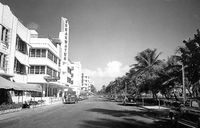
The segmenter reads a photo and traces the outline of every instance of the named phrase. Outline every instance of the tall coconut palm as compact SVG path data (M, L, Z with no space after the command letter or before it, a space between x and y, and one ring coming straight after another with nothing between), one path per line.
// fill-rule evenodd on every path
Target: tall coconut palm
M172 56L168 58L166 62L163 63L162 68L162 69L157 72L158 76L159 76L158 81L160 85L160 88L159 89L161 93L165 95L166 99L167 98L169 97L171 92L174 88L176 85L180 85L182 83L181 78L182 77L181 74L181 68L182 66L178 63L180 58L178 57L180 56Z
M157 77L155 72L159 69L159 65L160 65L162 61L158 59L161 53L158 53L157 55L157 50L155 49L147 49L139 53L138 54L135 58L135 59L137 62L137 63L132 65L132 71L133 69L137 72L134 75L134 76L136 80L137 84L139 84L142 90L145 90L145 93L148 90L153 91L153 88L150 88L151 84L155 84L151 82ZM152 92L155 96L156 91Z
M187 81L191 84L188 84L186 82L186 89L187 87L189 91L191 88L195 88L191 90L197 90L198 88L200 89L199 83L200 77L200 58L199 60L200 52L200 31L198 30L197 29L197 34L194 34L194 38L190 39L186 41L185 39L183 42L184 46L183 47L179 47L178 50L177 50L180 55L182 64L184 65L185 77Z
M137 64L133 64L132 67L137 71L137 75L143 75L141 74L148 72L151 76L152 74L156 69L157 67L161 62L162 61L157 58L159 57L161 53L158 53L157 55L157 49L147 49L139 53L138 54L135 58L135 59L137 62Z

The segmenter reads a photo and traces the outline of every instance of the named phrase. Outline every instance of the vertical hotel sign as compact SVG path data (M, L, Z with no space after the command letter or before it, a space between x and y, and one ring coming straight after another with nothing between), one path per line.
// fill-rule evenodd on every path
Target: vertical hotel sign
M68 44L68 22L66 18L64 21L64 39L65 37L64 41L65 39L64 53L64 60L67 60L67 56L68 50L67 52Z

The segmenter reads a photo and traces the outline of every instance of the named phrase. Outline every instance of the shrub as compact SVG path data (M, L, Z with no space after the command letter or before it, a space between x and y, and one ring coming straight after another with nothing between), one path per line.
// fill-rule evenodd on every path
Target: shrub
M29 105L37 105L40 104L36 101L31 101L30 100Z
M22 103L18 103L18 104L13 103L11 104L4 104L0 105L0 111L11 109L21 108L22 107Z

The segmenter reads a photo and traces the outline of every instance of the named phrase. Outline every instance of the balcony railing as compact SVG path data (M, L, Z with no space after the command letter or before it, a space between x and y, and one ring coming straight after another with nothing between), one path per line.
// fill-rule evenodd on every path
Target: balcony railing
M8 42L2 41L0 41L0 49L3 51L7 52L8 48Z

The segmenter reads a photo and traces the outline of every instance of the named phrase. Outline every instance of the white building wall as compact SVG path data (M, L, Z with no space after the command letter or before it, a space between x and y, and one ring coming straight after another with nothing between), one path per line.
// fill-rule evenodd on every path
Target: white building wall
M0 3L0 24L1 24L9 30L8 33L9 50L9 54L7 57L7 62L8 60L7 67L7 73L10 74L14 74L14 75L13 79L17 82L27 83L27 75L17 74L14 73L14 62L16 54L21 57L26 58L22 60L24 61L23 62L27 63L28 55L24 54L19 54L15 47L16 47L16 41L17 33L21 39L25 42L27 43L27 50L29 49L30 35L30 31L20 22L16 16L14 16L10 9L7 5L4 5ZM26 67L26 71L28 71L28 67Z
M46 38L34 38L36 37L32 38L31 39L30 43L33 49L45 49L50 50L59 60L60 58L59 54L60 46L59 48L58 44L56 48L52 43L50 39ZM47 66L57 71L58 72L60 72L59 61L57 61L57 64L53 62L53 61L48 58L48 54L46 50L46 57L30 57L29 60L29 64L32 65L42 65ZM47 74L29 74L28 77L28 82L31 83L46 83L45 78L44 80L44 76L47 76Z
M38 49L36 48L41 49L47 49L51 51L55 56L56 54L56 57L60 58L59 53L59 48L56 48L48 38L31 38L31 43L30 43L32 47ZM39 57L41 58L35 57L30 57L29 59L29 63L32 65L47 65L57 71L59 71L60 67L59 68L58 63L56 64L46 57L46 58Z
M72 79L73 83L71 86L72 87L75 92L76 90L77 95L80 95L81 85L81 72L82 74L81 69L81 63L79 62L73 62L73 64L71 64L71 65L73 69L72 73L73 75Z
M90 83L91 79L90 81L90 76L85 73L82 73L82 84L81 89L87 91L89 90Z

